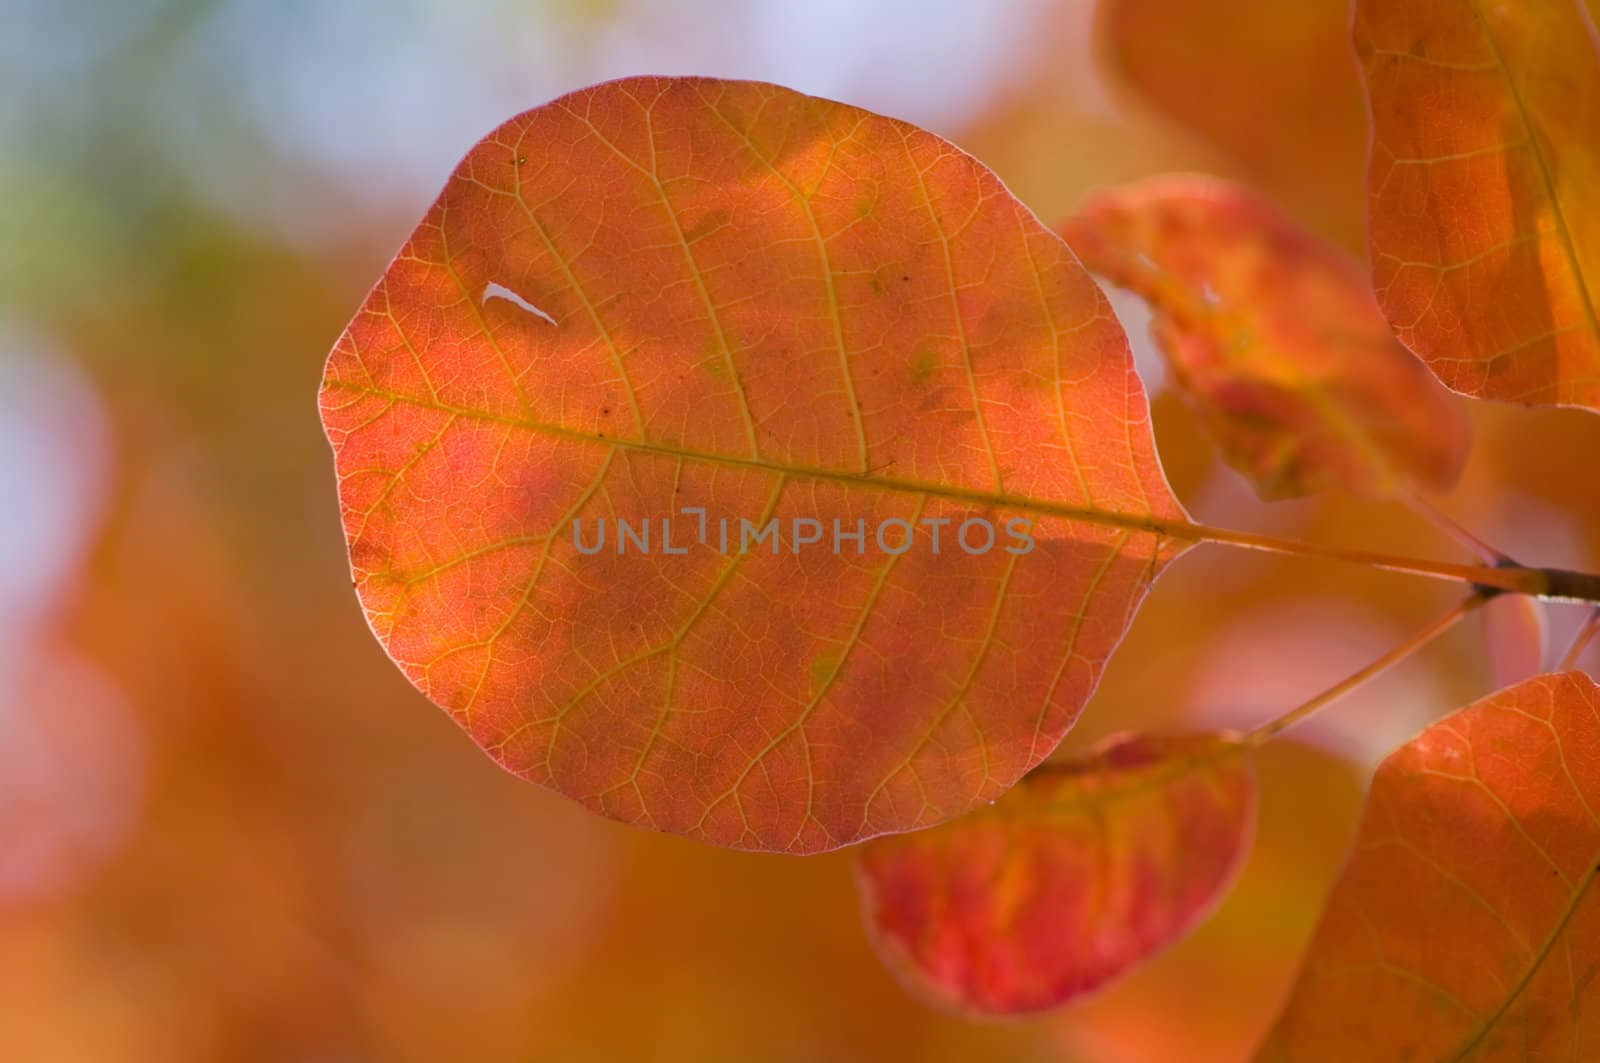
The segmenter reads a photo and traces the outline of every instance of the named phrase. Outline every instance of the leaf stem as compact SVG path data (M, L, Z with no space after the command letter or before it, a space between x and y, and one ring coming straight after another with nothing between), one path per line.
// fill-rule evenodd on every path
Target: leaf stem
M1600 603L1600 575L1552 568L1538 568L1507 562L1492 566L1419 559L1368 550L1325 545L1180 521L1157 519L1150 521L1149 529L1175 539L1190 542L1206 542L1287 555L1319 558L1470 584L1483 594L1512 593L1541 599Z
M1145 792L1234 757L1249 754L1327 705L1349 693L1416 652L1449 630L1492 598L1492 594L1475 592L1462 600L1443 615L1418 631L1405 641L1307 701L1255 729L1220 742L1209 751L1165 764L1147 776L1096 792L1096 801L1107 802ZM1073 774L1080 770L1077 761L1044 761L1028 773L1029 777L1062 773Z
M1367 665L1334 684L1297 707L1243 735L1240 740L1241 745L1252 749L1260 746L1334 701L1351 692L1424 647L1487 602L1492 595L1476 592L1464 599L1447 612L1418 631L1405 641L1375 659Z
M1413 511L1445 535L1475 554L1485 563L1498 567L1511 565L1512 561L1509 556L1486 542L1452 518L1437 508L1423 496L1416 494L1407 494L1405 501Z
M1590 642L1600 633L1600 607L1591 611L1587 619L1579 629L1572 644L1555 671L1567 671L1576 668L1579 660Z

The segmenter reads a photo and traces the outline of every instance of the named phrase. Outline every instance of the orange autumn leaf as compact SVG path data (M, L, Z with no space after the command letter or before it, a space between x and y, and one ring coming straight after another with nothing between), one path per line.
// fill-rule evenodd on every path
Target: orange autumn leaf
M1146 402L1115 317L1070 252L981 165L943 140L907 124L770 85L694 78L633 78L583 90L510 120L471 151L333 349L321 395L357 590L375 634L406 675L505 767L616 819L742 848L808 853L940 822L998 796L1054 748L1080 711L1152 579L1178 548L1149 531L1150 515L1181 516L1153 454Z
M1104 985L1187 932L1210 913L1230 885L1249 846L1256 801L1254 774L1243 749L1223 736L1120 736L1080 759L1042 767L989 808L934 830L870 841L860 852L857 875L869 934L884 961L914 989L941 1005L979 1014L1018 1014L1055 1007Z
M1496 693L1442 720L1385 760L1374 780L1354 852L1334 890L1292 997L1260 1055L1270 1061L1346 1059L1471 1060L1590 1059L1600 1015L1600 895L1591 887L1600 867L1600 686L1580 672L1540 676Z
M1418 487L1442 492L1454 484L1467 454L1467 425L1451 397L1410 353L1395 341L1358 265L1341 252L1304 232L1277 208L1241 185L1201 176L1169 175L1098 193L1058 228L1089 269L1145 298L1154 311L1153 335L1228 462L1245 474L1264 498L1289 497L1337 486L1368 495L1398 494Z
M1600 409L1600 39L1592 3L1587 11L1582 0L1513 0L1492 5L1473 0L1361 0L1356 4L1355 41L1363 65L1374 127L1369 186L1374 285L1399 337L1422 356L1447 385L1463 394L1533 404L1561 404Z
M1096 33L1114 81L1125 81L1145 100L1245 165L1249 174L1323 233L1359 248L1365 220L1359 190L1366 154L1367 131L1356 63L1349 44L1349 0L1099 0Z

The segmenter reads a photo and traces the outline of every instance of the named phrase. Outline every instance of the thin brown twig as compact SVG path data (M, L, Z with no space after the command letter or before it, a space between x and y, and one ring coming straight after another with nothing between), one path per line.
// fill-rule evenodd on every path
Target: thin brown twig
M1504 565L1512 561L1507 554L1486 542L1418 494L1407 494L1405 501L1413 511L1441 532L1475 554L1486 563L1493 565Z
M1576 668L1579 660L1590 642L1600 635L1600 607L1591 611L1587 619L1579 629L1573 642L1557 667L1556 671L1566 671Z
M1371 662L1295 708L1245 734L1240 741L1246 747L1255 748L1307 718L1330 703L1356 689L1417 651L1450 629L1489 600L1488 596L1476 592L1462 600L1449 611Z
M1102 803L1134 796L1235 757L1250 753L1288 729L1402 661L1446 632L1489 600L1491 596L1475 592L1400 644L1307 701L1253 730L1215 745L1208 751L1156 766L1148 773L1114 786L1095 790L1094 800ZM1030 772L1030 777L1079 771L1079 764L1074 760L1045 761Z

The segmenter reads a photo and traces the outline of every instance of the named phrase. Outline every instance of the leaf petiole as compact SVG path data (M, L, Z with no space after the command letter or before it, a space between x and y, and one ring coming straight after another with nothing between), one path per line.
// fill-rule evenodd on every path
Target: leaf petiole
M1245 734L1240 740L1242 746L1252 749L1259 747L1289 728L1309 717L1322 708L1356 689L1408 657L1446 632L1489 600L1492 595L1477 592L1468 596L1444 614L1362 668L1344 678L1295 708Z
M1578 630L1573 642L1555 671L1562 672L1574 669L1590 642L1600 635L1600 607L1591 611L1587 619Z
M1512 559L1503 552L1489 544L1439 509L1421 495L1413 493L1406 496L1404 501L1415 513L1445 535L1479 556L1481 560L1487 564L1498 567L1512 565Z
M1470 584L1486 594L1513 593L1541 599L1600 603L1600 574L1526 566L1510 562L1489 566L1413 558L1360 549L1325 545L1180 521L1156 519L1143 522L1152 530L1180 541L1215 543L1253 550L1360 564L1375 568Z
M1228 758L1250 753L1295 725L1394 666L1435 640L1490 600L1494 596L1474 592L1398 645L1308 700L1253 730L1237 735L1205 752L1170 762L1160 769L1129 784L1097 792L1096 799L1104 802L1144 792ZM1034 768L1030 776L1076 771L1074 762L1046 761Z

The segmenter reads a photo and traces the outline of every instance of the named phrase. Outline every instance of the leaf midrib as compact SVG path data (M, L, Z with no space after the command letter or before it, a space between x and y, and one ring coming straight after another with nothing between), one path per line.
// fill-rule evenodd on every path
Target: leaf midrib
M323 392L334 391L366 395L461 417L529 431L554 438L715 465L807 478L865 489L894 491L944 500L1018 511L1037 517L1051 517L1181 539L1193 537L1181 534L1191 526L1181 518L1169 520L1150 514L1143 515L1089 506L1079 506L1022 495L1015 495L906 478L857 473L818 466L781 463L765 459L713 453L680 446L589 433L570 428L508 416L330 378L324 381Z
M1574 889L1571 899L1547 937L1531 958L1524 973L1496 1010L1482 1020L1479 1025L1448 1059L1450 1063L1459 1063L1469 1057L1509 1011L1541 968L1556 944L1562 937L1590 887L1600 873L1600 862L1591 862L1587 872Z

